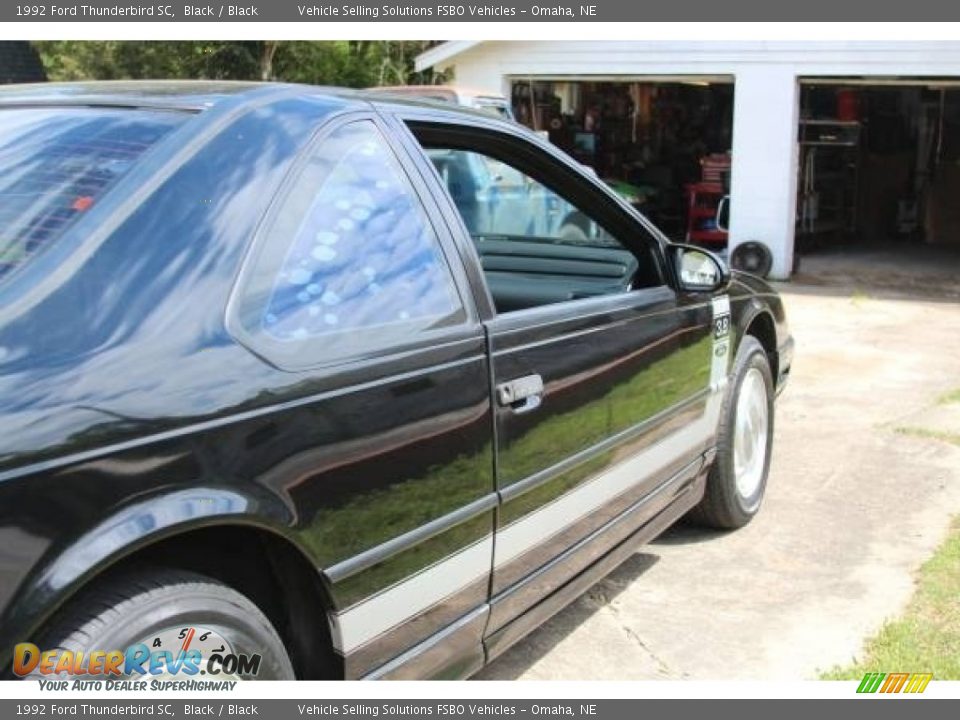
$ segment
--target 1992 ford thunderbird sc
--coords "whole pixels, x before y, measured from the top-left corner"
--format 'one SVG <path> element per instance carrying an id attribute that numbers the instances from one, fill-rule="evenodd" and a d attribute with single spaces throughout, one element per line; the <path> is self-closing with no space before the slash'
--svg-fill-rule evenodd
<path id="1" fill-rule="evenodd" d="M 669 244 L 644 218 L 568 157 L 516 124 L 450 107 L 306 87 L 221 82 L 24 86 L 0 93 L 0 668 L 14 676 L 18 643 L 92 653 L 134 647 L 259 655 L 258 678 L 464 677 L 474 672 L 687 513 L 714 527 L 735 528 L 748 522 L 761 505 L 770 462 L 774 398 L 788 375 L 793 349 L 779 298 L 762 280 L 730 272 L 705 250 Z"/>

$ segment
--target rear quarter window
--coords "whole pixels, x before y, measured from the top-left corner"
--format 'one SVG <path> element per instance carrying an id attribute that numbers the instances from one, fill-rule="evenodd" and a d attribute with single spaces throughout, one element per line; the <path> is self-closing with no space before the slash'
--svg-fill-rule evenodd
<path id="1" fill-rule="evenodd" d="M 432 223 L 386 139 L 371 120 L 355 120 L 339 127 L 319 141 L 270 215 L 241 276 L 230 315 L 231 329 L 245 342 L 276 365 L 292 369 L 334 362 L 371 351 L 403 346 L 465 321 L 466 313 Z"/>
<path id="2" fill-rule="evenodd" d="M 82 108 L 0 108 L 0 284 L 64 235 L 68 228 L 104 198 L 151 147 L 184 121 L 187 115 L 169 112 Z"/>

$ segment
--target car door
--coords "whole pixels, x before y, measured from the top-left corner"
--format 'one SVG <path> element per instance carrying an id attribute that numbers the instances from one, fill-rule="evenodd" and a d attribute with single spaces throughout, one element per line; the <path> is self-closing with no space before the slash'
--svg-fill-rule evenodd
<path id="1" fill-rule="evenodd" d="M 495 539 L 490 636 L 597 559 L 596 537 L 629 512 L 633 528 L 656 518 L 696 478 L 716 427 L 717 392 L 712 392 L 714 302 L 709 296 L 686 296 L 673 289 L 661 244 L 639 218 L 555 151 L 520 132 L 484 123 L 409 117 L 406 122 L 417 142 L 428 150 L 467 153 L 502 162 L 523 175 L 532 195 L 543 200 L 528 207 L 531 214 L 566 208 L 566 218 L 535 217 L 528 225 L 540 234 L 523 233 L 510 226 L 472 226 L 461 214 L 462 251 L 481 265 L 484 289 L 489 294 L 491 313 L 486 319 L 495 409 L 496 478 L 500 501 Z"/>

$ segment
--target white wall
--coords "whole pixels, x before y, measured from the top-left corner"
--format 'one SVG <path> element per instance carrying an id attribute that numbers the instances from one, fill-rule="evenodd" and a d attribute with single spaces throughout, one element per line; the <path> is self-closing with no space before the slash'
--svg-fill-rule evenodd
<path id="1" fill-rule="evenodd" d="M 960 43 L 954 42 L 774 42 L 728 42 L 724 43 L 559 41 L 503 42 L 493 41 L 478 43 L 449 43 L 447 58 L 443 46 L 424 55 L 424 62 L 455 69 L 456 83 L 507 94 L 511 79 L 589 79 L 686 75 L 735 77 L 735 100 L 731 216 L 731 246 L 751 239 L 767 243 L 774 255 L 773 278 L 789 278 L 793 254 L 797 172 L 798 77 L 809 76 L 895 76 L 960 77 Z"/>
<path id="2" fill-rule="evenodd" d="M 729 246 L 731 250 L 739 243 L 757 239 L 773 250 L 773 264 L 770 277 L 777 279 L 789 279 L 792 269 L 797 188 L 797 138 L 799 114 L 799 87 L 795 75 L 786 68 L 759 66 L 742 69 L 735 76 L 734 112 Z"/>

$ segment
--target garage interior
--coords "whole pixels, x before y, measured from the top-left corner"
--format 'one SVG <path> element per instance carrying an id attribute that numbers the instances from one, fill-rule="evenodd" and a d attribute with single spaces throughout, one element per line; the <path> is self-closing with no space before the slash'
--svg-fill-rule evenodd
<path id="1" fill-rule="evenodd" d="M 796 250 L 804 256 L 841 251 L 860 253 L 879 251 L 919 260 L 924 257 L 960 259 L 960 153 L 960 82 L 944 80 L 912 80 L 866 78 L 826 79 L 808 78 L 801 80 L 797 198 Z"/>
<path id="2" fill-rule="evenodd" d="M 511 101 L 515 118 L 544 136 L 588 167 L 636 206 L 670 237 L 721 248 L 726 245 L 727 233 L 716 226 L 716 209 L 721 197 L 729 191 L 732 136 L 734 86 L 732 77 L 694 77 L 682 76 L 628 80 L 516 79 L 512 82 Z"/>
<path id="3" fill-rule="evenodd" d="M 855 255 L 866 259 L 870 253 L 936 263 L 960 261 L 960 186 L 960 80 L 929 78 L 807 78 L 800 79 L 795 269 L 800 268 L 799 256 Z M 733 119 L 734 83 L 730 76 L 647 77 L 626 79 L 515 78 L 511 85 L 511 101 L 516 120 L 539 132 L 587 166 L 636 205 L 670 237 L 719 249 L 726 247 L 727 233 L 716 226 L 716 208 L 721 197 L 729 191 Z"/>

